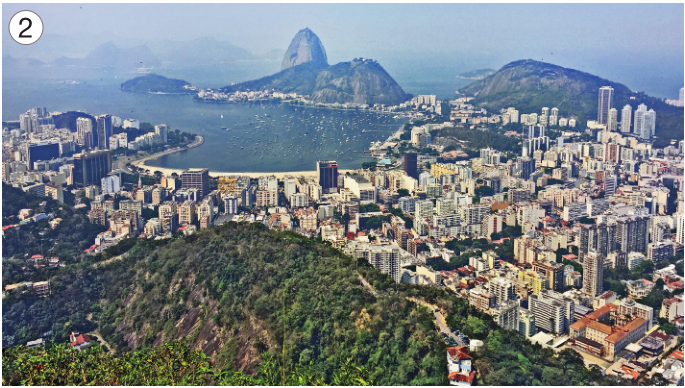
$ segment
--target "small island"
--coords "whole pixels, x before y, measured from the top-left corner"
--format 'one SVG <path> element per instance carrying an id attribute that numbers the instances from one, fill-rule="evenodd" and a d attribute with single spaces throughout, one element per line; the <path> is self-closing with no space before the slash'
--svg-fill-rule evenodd
<path id="1" fill-rule="evenodd" d="M 154 74 L 149 74 L 129 80 L 121 84 L 121 90 L 125 91 L 155 94 L 196 94 L 195 88 L 191 86 L 191 84 L 186 81 L 177 79 L 173 79 Z"/>
<path id="2" fill-rule="evenodd" d="M 481 69 L 479 70 L 475 70 L 464 73 L 456 76 L 456 78 L 470 80 L 481 80 L 495 73 L 496 71 L 497 70 L 489 69 Z"/>

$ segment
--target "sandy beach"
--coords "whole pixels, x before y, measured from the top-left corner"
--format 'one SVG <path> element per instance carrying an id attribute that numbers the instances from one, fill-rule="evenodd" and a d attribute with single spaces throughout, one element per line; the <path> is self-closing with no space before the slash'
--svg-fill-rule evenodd
<path id="1" fill-rule="evenodd" d="M 294 176 L 317 177 L 317 171 L 313 170 L 305 171 L 283 172 L 232 172 L 214 171 L 210 170 L 209 173 L 210 177 L 233 176 L 248 176 L 252 178 L 256 178 L 260 176 L 269 175 L 274 175 L 278 179 L 282 179 L 286 176 Z M 149 169 L 150 175 L 156 171 L 160 171 L 163 175 L 168 176 L 174 173 L 180 175 L 185 169 L 176 169 L 147 166 L 137 162 L 131 164 L 144 168 Z M 355 170 L 338 170 L 339 174 L 344 174 Z M 197 168 L 202 168 L 202 166 L 198 166 Z"/>

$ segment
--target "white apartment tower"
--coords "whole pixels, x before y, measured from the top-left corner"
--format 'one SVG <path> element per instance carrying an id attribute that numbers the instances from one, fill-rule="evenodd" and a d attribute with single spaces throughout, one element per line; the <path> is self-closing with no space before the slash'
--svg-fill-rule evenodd
<path id="1" fill-rule="evenodd" d="M 630 105 L 626 104 L 622 109 L 621 114 L 621 132 L 624 133 L 631 133 L 631 129 L 632 109 Z"/>
<path id="2" fill-rule="evenodd" d="M 155 125 L 155 133 L 160 136 L 162 144 L 163 143 L 167 143 L 168 139 L 168 128 L 166 124 L 158 124 L 160 125 Z"/>
<path id="3" fill-rule="evenodd" d="M 603 273 L 604 257 L 602 254 L 595 252 L 588 252 L 583 259 L 583 290 L 585 294 L 591 297 L 595 297 L 601 295 L 603 291 Z"/>
<path id="4" fill-rule="evenodd" d="M 656 115 L 653 109 L 647 110 L 647 106 L 644 104 L 640 104 L 635 112 L 634 121 L 634 133 L 643 139 L 650 139 L 655 133 L 655 121 Z"/>
<path id="5" fill-rule="evenodd" d="M 597 120 L 599 124 L 608 124 L 609 111 L 612 107 L 613 93 L 613 88 L 609 86 L 604 86 L 599 89 L 598 104 L 598 116 Z"/>
<path id="6" fill-rule="evenodd" d="M 607 126 L 607 129 L 612 132 L 616 132 L 617 128 L 618 113 L 616 109 L 614 108 L 609 109 L 609 110 Z"/>
<path id="7" fill-rule="evenodd" d="M 91 148 L 94 146 L 93 141 L 93 128 L 92 121 L 88 118 L 83 117 L 79 117 L 76 121 L 78 141 L 79 144 L 86 148 Z"/>

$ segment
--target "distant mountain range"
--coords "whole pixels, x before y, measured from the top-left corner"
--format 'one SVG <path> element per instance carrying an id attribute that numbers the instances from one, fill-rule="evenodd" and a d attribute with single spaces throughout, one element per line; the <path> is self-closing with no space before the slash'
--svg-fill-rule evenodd
<path id="1" fill-rule="evenodd" d="M 140 68 L 190 68 L 223 65 L 236 61 L 253 60 L 269 60 L 276 61 L 281 59 L 283 55 L 283 50 L 272 50 L 264 54 L 256 54 L 227 42 L 218 40 L 212 37 L 203 37 L 187 41 L 159 41 L 143 45 L 138 45 L 123 47 L 111 41 L 100 45 L 89 51 L 85 56 L 61 55 L 52 60 L 42 61 L 25 56 L 10 50 L 3 55 L 3 67 L 52 65 L 57 66 L 69 66 L 89 68 L 114 68 L 126 70 L 134 70 Z M 47 35 L 48 40 L 61 47 L 61 39 L 53 35 Z M 34 49 L 36 57 L 50 57 L 45 50 Z M 83 52 L 83 48 L 76 50 L 76 52 Z M 63 52 L 75 52 L 63 50 Z"/>
<path id="2" fill-rule="evenodd" d="M 477 106 L 493 110 L 497 110 L 514 106 L 522 113 L 539 112 L 542 107 L 557 107 L 562 117 L 576 117 L 583 127 L 587 120 L 596 120 L 598 91 L 601 86 L 611 86 L 614 90 L 614 106 L 620 112 L 621 108 L 627 104 L 635 110 L 639 104 L 643 103 L 656 111 L 656 146 L 667 146 L 671 139 L 683 139 L 683 109 L 666 104 L 663 100 L 640 93 L 633 92 L 625 85 L 598 77 L 584 72 L 534 60 L 520 60 L 507 64 L 495 73 L 481 80 L 475 82 L 459 90 L 461 94 L 476 97 L 473 101 Z"/>
<path id="3" fill-rule="evenodd" d="M 285 93 L 293 93 L 309 95 L 312 102 L 330 103 L 365 104 L 371 105 L 376 104 L 395 105 L 406 101 L 412 97 L 374 60 L 358 58 L 350 62 L 342 62 L 329 67 L 325 50 L 317 35 L 307 28 L 297 32 L 285 54 L 282 65 L 282 71 L 270 76 L 225 87 L 221 90 L 228 93 L 247 90 L 273 90 Z"/>

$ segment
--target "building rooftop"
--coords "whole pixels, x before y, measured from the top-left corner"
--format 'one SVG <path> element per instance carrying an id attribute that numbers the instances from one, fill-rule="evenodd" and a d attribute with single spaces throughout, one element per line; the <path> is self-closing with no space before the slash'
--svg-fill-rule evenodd
<path id="1" fill-rule="evenodd" d="M 455 357 L 459 360 L 470 359 L 472 358 L 468 352 L 468 348 L 464 346 L 459 346 L 455 347 L 451 347 L 447 348 L 447 351 L 451 358 Z"/>

